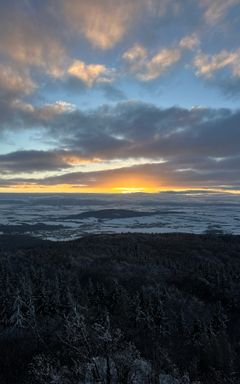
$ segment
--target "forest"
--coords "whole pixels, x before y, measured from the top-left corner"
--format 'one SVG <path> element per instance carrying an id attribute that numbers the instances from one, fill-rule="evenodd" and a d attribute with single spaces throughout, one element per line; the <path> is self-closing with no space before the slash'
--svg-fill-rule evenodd
<path id="1" fill-rule="evenodd" d="M 204 235 L 172 234 L 143 234 L 93 235 L 69 242 L 38 242 L 30 244 L 19 235 L 17 239 L 12 236 L 0 238 L 0 384 L 7 384 L 152 384 L 238 384 L 240 380 L 240 236 L 209 233 Z"/>

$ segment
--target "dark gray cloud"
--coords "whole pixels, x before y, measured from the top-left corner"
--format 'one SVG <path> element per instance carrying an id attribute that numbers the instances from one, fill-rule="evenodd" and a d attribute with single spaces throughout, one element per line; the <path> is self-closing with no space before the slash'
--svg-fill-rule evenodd
<path id="1" fill-rule="evenodd" d="M 145 158 L 158 159 L 163 158 L 168 160 L 176 156 L 194 159 L 200 157 L 231 157 L 240 155 L 239 143 L 240 139 L 240 110 L 199 108 L 187 109 L 176 107 L 164 109 L 148 104 L 137 102 L 122 102 L 113 107 L 107 106 L 91 111 L 70 110 L 68 105 L 62 104 L 49 105 L 41 108 L 29 108 L 25 105 L 12 107 L 8 115 L 2 117 L 8 126 L 13 126 L 28 129 L 35 127 L 42 127 L 48 138 L 54 138 L 58 144 L 58 148 L 65 149 L 78 156 L 91 159 L 95 157 L 105 160 L 135 158 Z"/>
<path id="2" fill-rule="evenodd" d="M 200 156 L 225 157 L 239 154 L 240 132 L 239 128 L 240 120 L 240 111 L 232 111 L 228 109 L 205 109 L 197 108 L 189 110 L 177 107 L 162 109 L 152 105 L 135 102 L 123 102 L 114 107 L 106 106 L 94 111 L 82 112 L 77 110 L 70 113 L 59 114 L 50 122 L 41 122 L 49 131 L 49 135 L 55 136 L 57 132 L 59 139 L 59 144 L 71 151 L 75 151 L 85 157 L 99 157 L 104 159 L 137 157 L 168 158 L 174 155 L 183 156 Z M 41 113 L 37 118 L 41 120 Z M 35 116 L 31 116 L 32 123 Z"/>
<path id="3" fill-rule="evenodd" d="M 54 152 L 27 150 L 29 151 L 19 151 L 13 152 L 8 154 L 0 155 L 0 174 L 6 174 L 26 172 L 30 173 L 37 171 L 48 171 L 59 170 L 70 167 L 66 160 L 64 160 L 64 153 L 54 151 Z"/>
<path id="4" fill-rule="evenodd" d="M 42 127 L 44 133 L 48 139 L 55 139 L 56 147 L 54 151 L 20 151 L 0 156 L 0 167 L 1 173 L 12 173 L 68 169 L 68 174 L 39 180 L 42 184 L 51 185 L 58 183 L 86 184 L 93 187 L 100 183 L 109 182 L 111 178 L 120 177 L 131 177 L 134 173 L 149 179 L 162 183 L 187 187 L 193 185 L 197 187 L 223 185 L 237 185 L 240 175 L 240 110 L 199 108 L 187 109 L 176 107 L 163 109 L 153 105 L 133 101 L 120 103 L 115 106 L 106 106 L 90 111 L 81 111 L 60 103 L 39 108 L 32 108 L 25 106 L 12 107 L 11 124 L 28 130 L 34 127 Z M 83 160 L 90 162 L 99 159 L 106 162 L 119 159 L 125 162 L 129 159 L 135 159 L 136 163 L 141 159 L 145 159 L 146 163 L 155 161 L 159 164 L 148 164 L 116 170 L 76 173 L 71 172 L 71 166 L 74 171 L 74 163 L 71 159 Z M 160 165 L 160 159 L 166 162 Z"/>

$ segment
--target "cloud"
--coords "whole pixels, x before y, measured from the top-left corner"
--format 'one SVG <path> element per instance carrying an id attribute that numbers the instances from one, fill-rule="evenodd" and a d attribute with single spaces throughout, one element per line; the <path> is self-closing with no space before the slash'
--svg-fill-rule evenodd
<path id="1" fill-rule="evenodd" d="M 116 101 L 124 96 L 121 91 L 114 86 L 108 88 L 107 83 L 113 83 L 122 78 L 126 73 L 125 69 L 138 80 L 142 82 L 152 81 L 165 74 L 179 63 L 181 59 L 190 56 L 185 51 L 193 51 L 199 47 L 199 36 L 203 35 L 203 18 L 203 12 L 213 6 L 208 0 L 196 2 L 188 0 L 181 3 L 174 0 L 124 0 L 118 3 L 113 0 L 91 0 L 87 1 L 63 0 L 47 2 L 41 2 L 30 0 L 21 2 L 2 0 L 1 4 L 0 25 L 0 49 L 2 72 L 0 80 L 1 95 L 6 90 L 13 95 L 13 87 L 18 88 L 17 98 L 22 99 L 31 92 L 36 91 L 35 97 L 53 100 L 53 95 L 60 91 L 65 95 L 72 90 L 83 92 L 91 96 L 88 88 L 94 87 L 107 97 L 111 94 L 106 89 L 112 90 Z M 95 48 L 106 50 L 114 47 L 122 41 L 119 52 L 115 51 L 104 54 Z M 123 54 L 124 68 L 120 59 L 120 53 L 128 42 L 130 48 Z M 236 64 L 231 67 L 235 74 L 239 73 L 239 69 Z M 229 10 L 231 4 L 227 0 L 222 7 L 226 7 L 227 2 Z M 139 43 L 135 45 L 136 35 Z"/>
<path id="2" fill-rule="evenodd" d="M 67 118 L 67 115 L 75 110 L 75 105 L 61 100 L 51 104 L 45 104 L 36 106 L 15 97 L 8 100 L 0 99 L 0 133 L 8 133 L 19 131 L 23 132 L 27 130 L 31 131 L 39 127 L 43 134 L 46 134 L 45 130 L 45 126 L 48 127 L 52 122 L 57 120 L 57 116 L 63 115 Z"/>
<path id="3" fill-rule="evenodd" d="M 119 188 L 119 186 L 138 187 L 142 185 L 152 187 L 156 187 L 160 189 L 169 186 L 177 188 L 185 188 L 190 186 L 197 187 L 217 187 L 224 184 L 239 185 L 237 181 L 240 174 L 239 168 L 240 160 L 239 157 L 229 162 L 222 162 L 222 168 L 215 168 L 216 162 L 209 160 L 207 165 L 207 169 L 201 169 L 201 163 L 197 164 L 195 168 L 189 168 L 180 172 L 176 164 L 166 163 L 145 164 L 111 170 L 95 172 L 76 172 L 70 173 L 60 176 L 47 178 L 42 182 L 48 185 L 61 184 L 82 184 L 92 188 L 102 186 L 109 186 Z M 232 164 L 234 164 L 234 170 L 232 170 Z"/>
<path id="4" fill-rule="evenodd" d="M 40 178 L 29 178 L 19 177 L 8 179 L 4 178 L 0 179 L 0 186 L 3 187 L 23 186 L 21 185 L 52 187 L 67 185 L 71 187 L 95 191 L 108 190 L 119 192 L 126 190 L 157 190 L 172 188 L 212 188 L 228 190 L 238 189 L 240 185 L 238 181 L 240 175 L 239 171 L 240 157 L 233 158 L 229 161 L 222 161 L 221 167 L 216 167 L 217 162 L 212 159 L 205 159 L 195 163 L 195 168 L 190 168 L 180 169 L 181 165 L 177 166 L 172 163 L 149 163 L 114 169 L 98 171 L 70 172 L 59 175 Z"/>
<path id="5" fill-rule="evenodd" d="M 69 171 L 75 166 L 84 165 L 88 164 L 92 162 L 98 162 L 98 159 L 86 159 L 82 157 L 78 154 L 64 150 L 58 149 L 53 149 L 48 151 L 38 150 L 20 150 L 1 155 L 0 156 L 0 173 L 3 175 L 11 175 L 24 173 L 25 174 L 38 173 L 44 171 L 48 172 L 65 170 L 68 169 Z"/>
<path id="6" fill-rule="evenodd" d="M 128 63 L 130 72 L 136 75 L 137 78 L 143 81 L 148 81 L 156 79 L 164 73 L 180 60 L 181 56 L 181 51 L 177 48 L 169 49 L 165 48 L 160 50 L 155 56 L 149 57 L 147 50 L 143 47 L 139 45 L 135 45 L 123 54 L 122 58 Z"/>
<path id="7" fill-rule="evenodd" d="M 128 64 L 128 68 L 130 72 L 136 76 L 139 80 L 146 81 L 150 81 L 155 79 L 161 76 L 178 62 L 181 58 L 185 50 L 193 51 L 200 45 L 200 41 L 196 33 L 193 33 L 182 38 L 174 47 L 168 48 L 163 48 L 158 51 L 155 55 L 151 55 L 146 48 L 139 44 L 136 44 L 122 55 L 122 59 Z"/>
<path id="8" fill-rule="evenodd" d="M 21 3 L 14 1 L 10 3 L 4 1 L 1 7 L 0 22 L 0 53 L 12 62 L 16 63 L 24 68 L 27 66 L 33 66 L 42 70 L 52 76 L 57 77 L 62 76 L 62 70 L 66 55 L 65 47 L 61 40 L 62 34 L 60 27 L 51 18 L 47 7 L 43 5 L 41 8 L 37 9 L 31 1 Z"/>
<path id="9" fill-rule="evenodd" d="M 31 107 L 27 104 L 16 105 L 12 112 L 12 116 L 17 114 L 18 120 L 25 129 L 29 129 L 41 126 L 48 131 L 48 137 L 56 137 L 61 145 L 71 149 L 81 151 L 86 155 L 111 158 L 132 156 L 159 155 L 171 155 L 171 151 L 186 152 L 195 151 L 201 147 L 205 154 L 209 149 L 209 156 L 227 150 L 227 143 L 231 142 L 231 150 L 233 151 L 240 134 L 238 128 L 240 111 L 232 111 L 228 109 L 218 109 L 198 108 L 188 109 L 176 107 L 162 109 L 150 104 L 133 101 L 119 103 L 115 106 L 105 106 L 89 111 L 82 111 L 67 103 L 59 102 L 38 107 Z"/>
<path id="10" fill-rule="evenodd" d="M 140 79 L 144 80 L 145 81 L 153 80 L 158 77 L 160 76 L 180 60 L 181 56 L 181 52 L 177 49 L 162 49 L 153 57 L 152 58 L 146 65 L 145 71 L 141 74 L 139 75 Z"/>
<path id="11" fill-rule="evenodd" d="M 15 97 L 21 95 L 28 95 L 32 93 L 36 89 L 36 85 L 31 78 L 27 70 L 19 70 L 15 68 L 8 65 L 4 65 L 0 64 L 0 97 L 6 97 L 4 98 Z"/>
<path id="12" fill-rule="evenodd" d="M 230 8 L 231 8 L 236 5 L 239 5 L 239 0 L 201 0 L 202 5 L 206 8 L 204 16 L 207 23 L 211 24 L 215 24 L 221 20 L 226 15 Z"/>
<path id="13" fill-rule="evenodd" d="M 196 33 L 192 33 L 194 34 L 186 36 L 180 40 L 179 46 L 184 49 L 186 49 L 193 50 L 199 46 L 200 42 L 200 41 Z"/>
<path id="14" fill-rule="evenodd" d="M 148 58 L 148 53 L 146 49 L 140 45 L 139 44 L 135 44 L 134 46 L 123 54 L 122 58 L 127 61 L 134 64 L 134 63 L 137 64 L 140 60 L 140 62 Z"/>
<path id="15" fill-rule="evenodd" d="M 19 151 L 13 152 L 8 154 L 0 155 L 0 168 L 1 174 L 10 174 L 27 172 L 29 173 L 39 171 L 46 171 L 59 170 L 71 167 L 68 163 L 64 158 L 63 154 L 52 152 L 28 150 L 29 151 Z"/>
<path id="16" fill-rule="evenodd" d="M 173 67 L 180 70 L 175 72 L 182 74 L 182 67 L 186 69 L 184 76 L 173 85 L 169 80 L 165 103 L 169 103 L 169 93 L 173 94 L 174 102 L 185 103 L 189 96 L 181 99 L 181 91 L 191 93 L 194 85 L 199 104 L 204 104 L 204 93 L 201 82 L 211 85 L 217 85 L 228 93 L 240 93 L 240 52 L 237 40 L 238 19 L 234 7 L 239 6 L 239 0 L 185 0 L 181 2 L 173 0 L 125 0 L 118 2 L 114 0 L 84 0 L 34 1 L 1 0 L 0 21 L 0 120 L 1 148 L 6 153 L 12 145 L 12 152 L 0 157 L 1 171 L 15 179 L 17 173 L 47 172 L 58 173 L 73 171 L 81 161 L 88 165 L 98 161 L 108 165 L 114 161 L 128 164 L 145 162 L 149 164 L 113 172 L 116 178 L 126 172 L 133 177 L 133 172 L 143 172 L 145 178 L 150 174 L 158 180 L 157 172 L 171 176 L 171 180 L 213 183 L 233 182 L 239 162 L 239 132 L 240 116 L 239 110 L 202 108 L 159 108 L 153 103 L 159 103 L 158 94 L 151 93 L 153 104 L 128 100 L 141 97 L 148 99 L 155 80 L 166 75 Z M 78 175 L 83 184 L 90 182 L 88 178 L 110 178 L 111 173 L 89 173 Z M 192 71 L 188 72 L 190 60 L 193 64 L 194 70 L 199 77 L 198 81 L 192 81 Z M 224 99 L 214 95 L 211 102 L 224 104 Z M 133 77 L 144 84 L 144 96 L 142 86 L 128 81 Z M 86 110 L 86 105 L 102 105 L 95 109 Z M 50 147 L 55 149 L 48 151 L 31 151 L 35 148 L 45 149 Z M 37 134 L 39 139 L 36 145 L 31 135 Z M 12 144 L 8 142 L 4 148 L 4 140 L 12 140 Z M 46 178 L 41 182 L 55 182 Z M 104 98 L 110 105 L 103 106 Z M 27 150 L 15 151 L 22 146 Z M 80 110 L 74 103 L 84 106 Z M 153 161 L 163 164 L 153 165 Z"/>
<path id="17" fill-rule="evenodd" d="M 225 68 L 229 68 L 233 76 L 240 77 L 240 49 L 233 51 L 222 50 L 220 53 L 213 55 L 206 54 L 204 53 L 200 53 L 195 57 L 194 61 L 194 65 L 197 70 L 196 74 L 209 78 L 211 78 L 216 72 Z"/>
<path id="18" fill-rule="evenodd" d="M 104 65 L 98 64 L 87 64 L 80 60 L 75 60 L 68 69 L 67 73 L 71 76 L 76 78 L 80 80 L 86 85 L 90 87 L 97 83 L 103 83 L 112 82 L 113 78 L 113 71 L 109 69 Z"/>
<path id="19" fill-rule="evenodd" d="M 69 26 L 76 32 L 83 35 L 92 45 L 104 50 L 112 47 L 122 40 L 129 30 L 134 22 L 138 17 L 139 12 L 148 5 L 148 1 L 144 0 L 123 0 L 117 3 L 113 0 L 88 0 L 90 1 L 81 0 L 77 1 L 71 0 L 66 1 L 62 0 L 62 9 Z"/>
<path id="20" fill-rule="evenodd" d="M 138 158 L 164 159 L 168 160 L 174 156 L 195 157 L 201 156 L 222 157 L 239 154 L 239 147 L 240 133 L 239 129 L 240 117 L 240 112 L 227 109 L 194 108 L 188 109 L 177 107 L 162 109 L 150 104 L 130 101 L 119 103 L 115 106 L 104 106 L 95 110 L 87 111 L 81 111 L 64 103 L 51 104 L 38 108 L 18 108 L 17 115 L 17 123 L 21 122 L 21 126 L 27 129 L 41 126 L 48 138 L 53 138 L 59 147 L 85 159 L 97 158 L 103 160 Z"/>
<path id="21" fill-rule="evenodd" d="M 55 149 L 47 151 L 19 151 L 0 156 L 0 168 L 6 184 L 18 180 L 19 185 L 23 182 L 32 182 L 19 177 L 20 173 L 29 173 L 46 171 L 53 172 L 61 171 L 61 175 L 56 175 L 49 177 L 42 177 L 36 174 L 33 183 L 48 186 L 64 184 L 84 185 L 88 188 L 121 188 L 127 185 L 136 188 L 142 184 L 150 188 L 173 187 L 214 187 L 222 185 L 237 185 L 240 175 L 240 152 L 239 148 L 240 136 L 239 126 L 240 122 L 240 110 L 199 108 L 188 109 L 177 107 L 162 109 L 150 104 L 130 101 L 119 103 L 115 106 L 104 106 L 95 110 L 87 111 L 81 111 L 71 108 L 63 103 L 46 107 L 21 110 L 23 126 L 43 126 L 48 139 L 55 139 Z M 126 164 L 125 168 L 111 169 L 112 162 L 117 160 L 122 164 Z M 95 163 L 102 164 L 108 169 L 96 171 L 91 171 Z M 85 172 L 75 172 L 79 164 L 84 164 Z M 140 165 L 132 166 L 133 162 Z"/>

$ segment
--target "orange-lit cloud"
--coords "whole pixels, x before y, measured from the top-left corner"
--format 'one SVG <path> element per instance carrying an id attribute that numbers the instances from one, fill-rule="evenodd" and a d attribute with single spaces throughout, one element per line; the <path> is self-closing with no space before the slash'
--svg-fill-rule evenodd
<path id="1" fill-rule="evenodd" d="M 219 53 L 212 55 L 200 53 L 195 57 L 194 61 L 194 65 L 197 70 L 197 75 L 208 77 L 212 77 L 215 72 L 225 68 L 229 68 L 233 75 L 233 76 L 240 77 L 240 48 L 234 51 L 230 51 L 224 50 Z"/>
<path id="2" fill-rule="evenodd" d="M 39 192 L 43 191 L 48 192 L 98 192 L 119 193 L 142 192 L 154 192 L 170 190 L 202 189 L 215 190 L 222 190 L 231 192 L 235 192 L 240 189 L 236 185 L 234 186 L 232 175 L 228 175 L 227 170 L 225 173 L 225 187 L 221 187 L 222 173 L 215 169 L 209 170 L 208 168 L 207 174 L 190 168 L 183 169 L 178 169 L 173 165 L 166 163 L 155 163 L 153 164 L 145 164 L 119 168 L 96 171 L 74 172 L 63 173 L 58 175 L 42 177 L 18 177 L 4 178 L 0 179 L 0 191 L 12 191 L 19 192 L 24 191 Z"/>
<path id="3" fill-rule="evenodd" d="M 186 36 L 180 40 L 179 46 L 182 48 L 192 50 L 199 46 L 200 42 L 199 38 L 196 33 L 193 33 L 193 34 Z"/>
<path id="4" fill-rule="evenodd" d="M 36 89 L 36 85 L 31 78 L 27 70 L 18 70 L 18 69 L 8 65 L 1 65 L 0 63 L 0 92 L 3 91 L 14 95 L 23 94 L 30 94 Z"/>
<path id="5" fill-rule="evenodd" d="M 90 87 L 91 86 L 95 83 L 112 82 L 112 77 L 111 79 L 112 74 L 111 70 L 106 67 L 106 66 L 98 64 L 87 64 L 80 60 L 75 60 L 68 69 L 68 74 L 80 80 L 88 86 Z"/>
<path id="6" fill-rule="evenodd" d="M 47 22 L 47 17 L 41 17 L 42 15 L 36 14 L 34 8 L 31 8 L 31 4 L 29 1 L 29 7 L 26 1 L 25 8 L 14 4 L 12 9 L 10 4 L 1 8 L 1 15 L 0 32 L 1 36 L 0 43 L 0 53 L 5 56 L 21 68 L 27 68 L 31 66 L 37 67 L 53 77 L 59 78 L 63 73 L 64 63 L 67 58 L 65 46 L 58 33 L 58 31 L 53 28 L 51 24 Z M 30 14 L 27 13 L 28 10 Z"/>
<path id="7" fill-rule="evenodd" d="M 196 33 L 189 35 L 182 38 L 179 43 L 172 47 L 168 48 L 163 48 L 158 51 L 155 55 L 151 55 L 149 51 L 146 48 L 139 44 L 136 44 L 122 55 L 122 59 L 127 63 L 131 74 L 132 73 L 140 80 L 144 81 L 148 81 L 153 80 L 161 76 L 172 67 L 179 62 L 182 57 L 185 50 L 193 51 L 200 45 L 200 41 Z"/>
<path id="8" fill-rule="evenodd" d="M 62 1 L 63 9 L 64 14 L 70 26 L 78 33 L 83 34 L 90 43 L 99 48 L 103 49 L 107 49 L 111 48 L 123 38 L 129 30 L 132 24 L 136 19 L 139 11 L 148 2 L 144 0 L 122 0 L 118 2 L 114 0 L 92 0 L 88 1 L 82 0 L 77 1 L 73 0 L 69 0 L 67 1 Z"/>
<path id="9" fill-rule="evenodd" d="M 136 74 L 137 78 L 144 81 L 154 80 L 160 76 L 170 68 L 176 63 L 178 62 L 181 57 L 181 52 L 178 48 L 168 49 L 164 49 L 160 50 L 157 54 L 150 58 L 148 58 L 148 53 L 141 45 L 136 45 L 132 48 L 123 54 L 123 59 L 128 62 L 131 72 Z"/>

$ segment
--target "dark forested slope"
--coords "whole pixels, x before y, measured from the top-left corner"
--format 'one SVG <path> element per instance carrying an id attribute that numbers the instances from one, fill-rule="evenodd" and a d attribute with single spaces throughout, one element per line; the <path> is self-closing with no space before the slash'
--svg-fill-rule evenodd
<path id="1" fill-rule="evenodd" d="M 43 383 L 73 384 L 88 383 L 157 383 L 166 384 L 207 383 L 240 383 L 240 236 L 194 235 L 163 235 L 129 234 L 124 235 L 109 235 L 89 236 L 79 240 L 65 243 L 42 243 L 16 250 L 13 246 L 7 247 L 6 240 L 0 253 L 0 384 Z M 9 245 L 15 241 L 9 237 Z"/>

